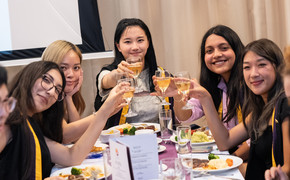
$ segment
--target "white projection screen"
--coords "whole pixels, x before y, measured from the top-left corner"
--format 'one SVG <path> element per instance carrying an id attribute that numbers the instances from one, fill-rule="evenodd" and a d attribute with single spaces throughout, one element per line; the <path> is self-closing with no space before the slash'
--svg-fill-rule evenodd
<path id="1" fill-rule="evenodd" d="M 102 36 L 97 4 L 97 0 L 0 0 L 0 61 L 29 58 L 40 57 L 45 47 L 54 41 L 60 39 L 69 41 L 79 46 L 83 53 L 105 51 Z"/>

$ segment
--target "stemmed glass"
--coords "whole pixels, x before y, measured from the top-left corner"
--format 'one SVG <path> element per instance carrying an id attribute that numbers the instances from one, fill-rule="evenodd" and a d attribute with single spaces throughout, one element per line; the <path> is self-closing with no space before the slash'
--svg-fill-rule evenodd
<path id="1" fill-rule="evenodd" d="M 191 109 L 194 107 L 190 104 L 189 104 L 186 98 L 187 94 L 189 93 L 190 83 L 190 76 L 188 72 L 186 71 L 181 71 L 183 72 L 179 72 L 174 75 L 174 81 L 177 88 L 180 94 L 181 92 L 183 96 L 182 99 L 182 100 L 187 102 L 185 106 L 183 107 L 181 108 L 185 110 L 186 109 Z"/>
<path id="2" fill-rule="evenodd" d="M 156 70 L 155 73 L 156 78 L 157 82 L 158 85 L 162 92 L 162 98 L 163 96 L 161 104 L 164 105 L 170 105 L 170 103 L 166 102 L 165 99 L 165 92 L 168 87 L 170 83 L 171 78 L 170 77 L 170 73 L 166 70 Z"/>
<path id="3" fill-rule="evenodd" d="M 127 92 L 126 91 L 123 95 L 124 100 L 125 99 L 127 104 L 129 107 L 129 109 L 126 115 L 124 116 L 127 117 L 132 117 L 137 115 L 136 113 L 132 111 L 131 106 L 131 101 L 133 97 L 135 89 L 135 84 L 133 79 L 132 78 L 128 78 L 124 77 L 126 78 L 122 78 L 118 80 L 118 84 L 122 82 L 127 82 L 131 85 L 127 86 L 122 86 L 125 87 Z"/>
<path id="4" fill-rule="evenodd" d="M 139 57 L 129 57 L 131 58 L 127 58 L 126 61 L 129 64 L 128 69 L 131 69 L 129 70 L 133 71 L 133 76 L 136 83 L 135 84 L 136 87 L 135 90 L 136 93 L 140 92 L 141 90 L 138 88 L 137 79 L 140 74 L 142 70 L 143 64 L 142 59 Z"/>

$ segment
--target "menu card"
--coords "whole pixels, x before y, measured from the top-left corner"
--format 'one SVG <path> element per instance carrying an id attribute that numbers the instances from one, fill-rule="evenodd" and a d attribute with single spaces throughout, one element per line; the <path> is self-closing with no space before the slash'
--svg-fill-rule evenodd
<path id="1" fill-rule="evenodd" d="M 126 136 L 114 139 L 110 139 L 110 149 L 112 164 L 112 179 L 136 179 L 140 180 L 153 179 L 158 179 L 158 172 L 159 174 L 158 167 L 159 169 L 158 162 L 158 146 L 156 136 L 156 134 L 143 134 L 139 135 L 131 136 Z"/>

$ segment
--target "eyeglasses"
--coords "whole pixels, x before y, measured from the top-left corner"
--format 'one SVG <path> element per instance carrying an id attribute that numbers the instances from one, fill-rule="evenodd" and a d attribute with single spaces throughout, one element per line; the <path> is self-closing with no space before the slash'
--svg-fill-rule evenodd
<path id="1" fill-rule="evenodd" d="M 6 112 L 11 113 L 14 109 L 16 105 L 17 100 L 15 98 L 11 97 L 5 99 L 2 101 L 0 101 L 0 111 L 3 112 L 1 111 L 6 110 Z"/>
<path id="2" fill-rule="evenodd" d="M 62 88 L 63 87 L 54 85 L 53 80 L 53 79 L 50 75 L 46 74 L 42 75 L 42 78 L 41 85 L 44 89 L 48 91 L 52 89 L 53 88 L 55 88 L 55 92 L 54 97 L 57 101 L 62 101 L 64 98 L 64 91 L 63 93 Z"/>

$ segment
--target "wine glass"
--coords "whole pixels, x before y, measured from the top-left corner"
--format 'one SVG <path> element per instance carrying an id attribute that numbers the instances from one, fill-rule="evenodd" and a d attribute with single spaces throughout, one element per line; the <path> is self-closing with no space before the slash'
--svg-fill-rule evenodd
<path id="1" fill-rule="evenodd" d="M 129 68 L 132 72 L 133 70 L 133 76 L 136 83 L 135 86 L 136 86 L 135 91 L 137 93 L 141 91 L 138 87 L 137 80 L 137 79 L 141 72 L 143 67 L 143 63 L 141 58 L 139 57 L 129 57 L 131 58 L 127 58 L 126 61 L 129 65 L 128 66 L 128 70 Z"/>
<path id="2" fill-rule="evenodd" d="M 170 103 L 166 102 L 164 96 L 165 96 L 165 92 L 168 87 L 170 83 L 171 78 L 170 77 L 170 73 L 166 70 L 156 70 L 155 73 L 156 78 L 157 82 L 158 85 L 161 90 L 162 94 L 162 100 L 161 104 L 164 105 L 170 105 Z"/>
<path id="3" fill-rule="evenodd" d="M 130 117 L 137 116 L 137 114 L 136 113 L 132 111 L 131 106 L 131 101 L 133 97 L 135 89 L 135 84 L 133 79 L 132 78 L 128 78 L 124 77 L 126 78 L 122 78 L 118 80 L 118 84 L 122 82 L 127 82 L 131 85 L 127 86 L 123 86 L 126 90 L 127 91 L 123 94 L 123 98 L 127 101 L 126 102 L 129 107 L 129 110 L 125 116 L 126 117 Z"/>
<path id="4" fill-rule="evenodd" d="M 183 72 L 179 72 L 174 75 L 174 81 L 177 88 L 180 94 L 181 92 L 183 96 L 182 99 L 182 100 L 187 102 L 186 105 L 181 109 L 191 109 L 194 107 L 187 101 L 186 97 L 189 92 L 190 84 L 190 76 L 188 72 L 186 71 L 181 71 Z"/>

